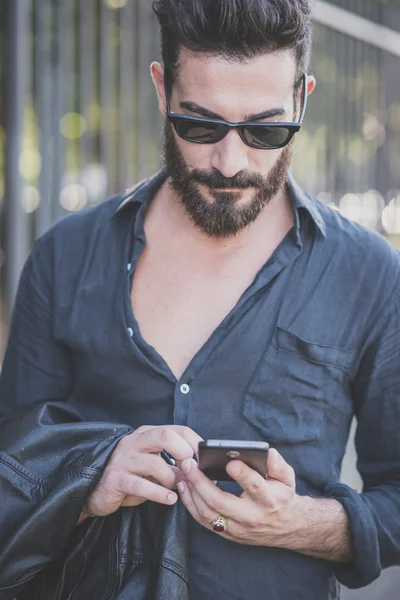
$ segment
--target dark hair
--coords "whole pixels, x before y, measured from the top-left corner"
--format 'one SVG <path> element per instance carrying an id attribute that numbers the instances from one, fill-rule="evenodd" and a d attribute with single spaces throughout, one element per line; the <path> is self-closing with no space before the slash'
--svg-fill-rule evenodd
<path id="1" fill-rule="evenodd" d="M 192 51 L 215 54 L 231 60 L 239 61 L 254 58 L 260 55 L 281 50 L 291 50 L 297 62 L 297 71 L 296 84 L 300 84 L 302 75 L 308 68 L 310 59 L 311 37 L 310 0 L 153 0 L 153 9 L 159 20 L 161 31 L 162 58 L 166 70 L 168 85 L 171 86 L 179 61 L 180 50 L 182 46 Z"/>

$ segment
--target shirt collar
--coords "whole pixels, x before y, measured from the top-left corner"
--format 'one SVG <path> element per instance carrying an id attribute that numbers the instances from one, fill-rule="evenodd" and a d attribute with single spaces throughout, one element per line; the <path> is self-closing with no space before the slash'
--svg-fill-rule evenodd
<path id="1" fill-rule="evenodd" d="M 293 176 L 289 174 L 288 188 L 292 201 L 296 219 L 296 224 L 299 231 L 300 225 L 298 221 L 298 214 L 301 209 L 305 210 L 310 216 L 322 235 L 326 238 L 326 224 L 318 206 L 318 201 L 308 194 L 298 185 Z"/>
<path id="2" fill-rule="evenodd" d="M 122 196 L 118 205 L 112 216 L 114 216 L 121 212 L 127 207 L 133 205 L 146 203 L 153 195 L 165 180 L 167 176 L 165 170 L 161 169 L 153 176 L 141 181 L 133 187 L 126 190 Z"/>
<path id="3" fill-rule="evenodd" d="M 299 187 L 293 176 L 289 174 L 288 188 L 292 201 L 295 215 L 297 232 L 300 233 L 299 209 L 303 209 L 308 213 L 323 236 L 326 237 L 326 225 L 318 206 L 318 202 Z M 123 195 L 118 206 L 113 214 L 115 215 L 121 212 L 129 205 L 146 203 L 153 195 L 166 179 L 167 175 L 165 169 L 162 169 L 153 176 L 140 182 L 132 188 L 128 189 Z"/>

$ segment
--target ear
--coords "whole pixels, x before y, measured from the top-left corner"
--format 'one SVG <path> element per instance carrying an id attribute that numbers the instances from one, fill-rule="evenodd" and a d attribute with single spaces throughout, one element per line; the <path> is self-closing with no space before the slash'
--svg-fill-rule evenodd
<path id="1" fill-rule="evenodd" d="M 153 62 L 150 68 L 151 76 L 156 89 L 160 111 L 164 117 L 166 114 L 166 103 L 164 83 L 164 68 L 161 64 L 157 62 Z"/>
<path id="2" fill-rule="evenodd" d="M 315 76 L 307 76 L 307 83 L 306 81 L 307 89 L 307 96 L 308 96 L 313 93 L 314 90 L 316 86 L 316 81 L 314 77 Z M 296 113 L 296 117 L 298 118 L 301 105 L 301 103 L 303 91 L 302 87 L 301 87 L 298 92 L 297 102 Z"/>
<path id="3" fill-rule="evenodd" d="M 307 79 L 307 94 L 310 95 L 312 94 L 315 89 L 316 85 L 316 78 L 315 80 L 314 76 L 308 76 Z"/>

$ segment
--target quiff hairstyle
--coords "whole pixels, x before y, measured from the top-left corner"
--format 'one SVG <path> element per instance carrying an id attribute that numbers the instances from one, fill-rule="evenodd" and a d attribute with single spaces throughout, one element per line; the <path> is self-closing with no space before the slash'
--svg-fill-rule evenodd
<path id="1" fill-rule="evenodd" d="M 292 51 L 297 67 L 295 90 L 299 86 L 303 74 L 308 70 L 311 50 L 311 14 L 310 0 L 153 0 L 153 8 L 161 27 L 161 50 L 169 91 L 176 76 L 179 65 L 180 49 L 184 47 L 193 52 L 219 56 L 232 61 L 245 61 L 267 53 L 287 50 Z"/>

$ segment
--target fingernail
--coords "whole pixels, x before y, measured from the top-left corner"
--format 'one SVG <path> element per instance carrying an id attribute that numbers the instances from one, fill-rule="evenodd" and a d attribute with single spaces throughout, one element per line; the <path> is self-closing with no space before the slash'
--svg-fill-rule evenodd
<path id="1" fill-rule="evenodd" d="M 177 487 L 180 493 L 182 494 L 185 490 L 185 486 L 183 482 L 178 482 L 177 485 Z"/>
<path id="2" fill-rule="evenodd" d="M 189 473 L 192 467 L 192 461 L 188 459 L 187 459 L 182 462 L 182 467 L 183 471 L 187 474 Z"/>
<path id="3" fill-rule="evenodd" d="M 176 494 L 172 493 L 169 493 L 168 496 L 168 501 L 172 504 L 173 504 L 177 501 L 177 497 Z"/>

